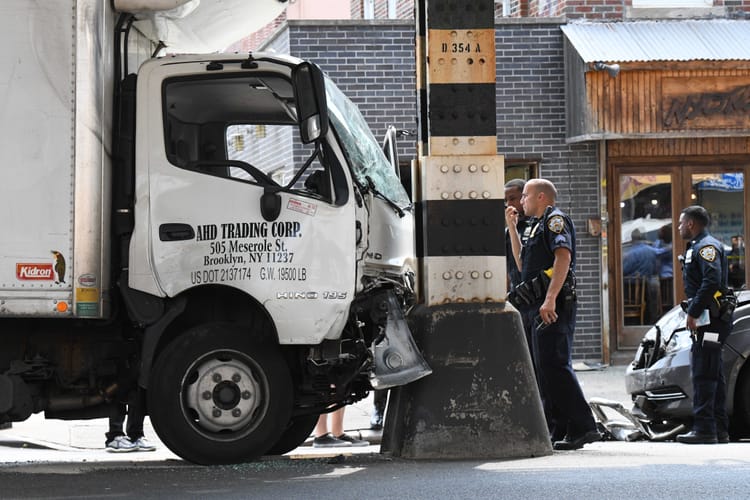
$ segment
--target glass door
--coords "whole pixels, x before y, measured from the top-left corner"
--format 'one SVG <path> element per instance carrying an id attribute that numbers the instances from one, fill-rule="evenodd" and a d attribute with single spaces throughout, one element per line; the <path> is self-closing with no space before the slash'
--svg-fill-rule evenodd
<path id="1" fill-rule="evenodd" d="M 750 225 L 744 209 L 750 201 L 744 187 L 744 179 L 750 172 L 750 167 L 742 165 L 727 166 L 707 163 L 703 164 L 683 165 L 673 163 L 662 165 L 645 164 L 614 166 L 613 173 L 616 184 L 610 192 L 614 201 L 614 230 L 610 236 L 611 245 L 610 270 L 610 324 L 613 329 L 612 341 L 616 350 L 637 348 L 645 332 L 667 311 L 684 298 L 681 270 L 677 257 L 685 252 L 687 242 L 680 238 L 675 222 L 682 208 L 695 204 L 704 206 L 711 216 L 710 233 L 722 242 L 728 257 L 729 273 L 729 285 L 736 289 L 745 288 L 748 276 L 745 257 L 745 237 Z"/>
<path id="2" fill-rule="evenodd" d="M 728 257 L 729 275 L 729 285 L 736 289 L 744 288 L 746 281 L 746 271 L 744 233 L 745 223 L 744 202 L 745 198 L 744 181 L 744 173 L 740 170 L 724 169 L 720 172 L 712 171 L 704 167 L 691 167 L 689 176 L 690 188 L 690 204 L 697 204 L 703 206 L 709 213 L 711 217 L 709 232 L 723 244 Z"/>
<path id="3" fill-rule="evenodd" d="M 676 175 L 671 167 L 659 168 L 620 169 L 618 175 L 618 214 L 620 230 L 617 235 L 619 241 L 615 243 L 615 274 L 618 334 L 617 339 L 617 349 L 628 349 L 637 347 L 645 331 L 654 324 L 664 311 L 670 309 L 674 303 L 674 258 L 672 249 L 673 235 L 673 187 Z"/>

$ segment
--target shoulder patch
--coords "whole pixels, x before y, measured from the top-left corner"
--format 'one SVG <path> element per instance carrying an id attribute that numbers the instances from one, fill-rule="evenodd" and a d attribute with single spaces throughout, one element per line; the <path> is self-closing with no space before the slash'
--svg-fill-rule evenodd
<path id="1" fill-rule="evenodd" d="M 711 245 L 708 245 L 700 249 L 699 254 L 703 259 L 709 262 L 715 262 L 718 252 L 715 246 Z"/>
<path id="2" fill-rule="evenodd" d="M 563 217 L 559 215 L 556 215 L 548 219 L 547 224 L 549 230 L 557 234 L 561 233 L 564 228 L 564 221 Z"/>

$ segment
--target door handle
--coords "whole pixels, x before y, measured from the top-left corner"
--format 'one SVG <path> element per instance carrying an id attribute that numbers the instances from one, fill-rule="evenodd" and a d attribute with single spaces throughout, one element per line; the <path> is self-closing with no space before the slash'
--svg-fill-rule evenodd
<path id="1" fill-rule="evenodd" d="M 194 239 L 195 235 L 193 227 L 187 224 L 177 223 L 167 223 L 159 225 L 159 237 L 161 241 L 178 241 Z"/>

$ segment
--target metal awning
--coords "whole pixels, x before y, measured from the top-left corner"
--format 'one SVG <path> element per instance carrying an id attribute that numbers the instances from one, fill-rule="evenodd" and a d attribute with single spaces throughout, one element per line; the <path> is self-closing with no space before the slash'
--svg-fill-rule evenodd
<path id="1" fill-rule="evenodd" d="M 693 61 L 700 60 L 720 61 L 737 60 L 750 60 L 750 21 L 718 19 L 713 20 L 655 21 L 640 21 L 609 23 L 573 23 L 562 26 L 562 31 L 585 63 L 600 61 L 607 62 Z"/>

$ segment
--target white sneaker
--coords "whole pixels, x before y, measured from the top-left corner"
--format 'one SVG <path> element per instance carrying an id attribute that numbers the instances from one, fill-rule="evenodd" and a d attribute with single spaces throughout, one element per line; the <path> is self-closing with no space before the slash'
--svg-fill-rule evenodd
<path id="1" fill-rule="evenodd" d="M 112 440 L 106 443 L 106 451 L 115 453 L 130 452 L 137 451 L 137 446 L 126 436 L 117 436 Z"/>
<path id="2" fill-rule="evenodd" d="M 133 443 L 137 450 L 138 451 L 156 451 L 156 446 L 152 444 L 144 437 L 140 437 Z"/>

